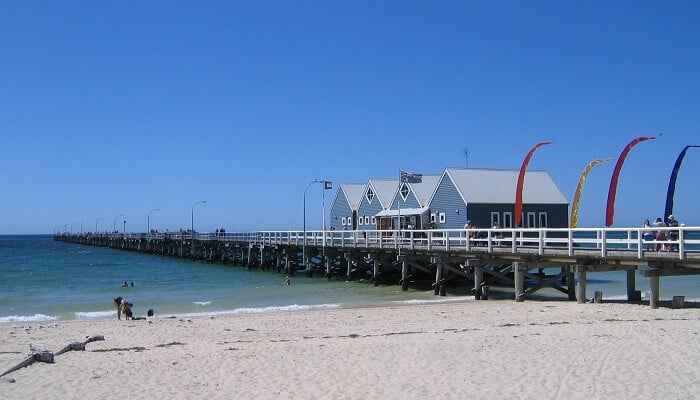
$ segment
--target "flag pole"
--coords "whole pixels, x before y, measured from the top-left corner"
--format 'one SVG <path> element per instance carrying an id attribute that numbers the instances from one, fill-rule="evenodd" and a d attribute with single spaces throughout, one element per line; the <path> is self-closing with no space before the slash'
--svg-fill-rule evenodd
<path id="1" fill-rule="evenodd" d="M 397 242 L 399 247 L 398 250 L 398 255 L 400 258 L 401 254 L 401 241 L 400 243 L 401 237 L 401 199 L 397 197 L 398 209 L 398 242 Z M 399 178 L 399 189 L 397 193 L 401 194 L 400 193 L 402 184 L 402 176 L 401 171 L 400 169 Z"/>

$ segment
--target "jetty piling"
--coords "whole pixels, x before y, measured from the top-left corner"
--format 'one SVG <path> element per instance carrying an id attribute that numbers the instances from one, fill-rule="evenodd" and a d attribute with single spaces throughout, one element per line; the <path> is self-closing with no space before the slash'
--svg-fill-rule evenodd
<path id="1" fill-rule="evenodd" d="M 290 275 L 301 269 L 310 277 L 315 273 L 331 277 L 337 275 L 349 280 L 371 277 L 374 284 L 400 284 L 403 291 L 415 283 L 417 288 L 433 280 L 435 295 L 445 295 L 452 282 L 461 282 L 469 292 L 472 281 L 475 299 L 485 299 L 490 285 L 511 286 L 514 300 L 519 301 L 544 288 L 552 288 L 581 303 L 586 303 L 586 281 L 588 273 L 624 270 L 626 274 L 628 301 L 641 301 L 641 292 L 636 289 L 636 273 L 650 278 L 650 307 L 659 307 L 659 279 L 663 276 L 700 274 L 700 239 L 693 239 L 689 232 L 700 231 L 700 227 L 682 227 L 685 231 L 675 251 L 657 252 L 646 251 L 637 236 L 640 232 L 633 228 L 565 229 L 512 229 L 507 241 L 487 229 L 488 233 L 484 239 L 464 240 L 471 236 L 469 230 L 430 230 L 402 238 L 384 231 L 348 231 L 306 232 L 306 241 L 300 231 L 270 231 L 217 234 L 64 234 L 55 235 L 54 240 L 58 241 L 214 262 L 231 263 L 253 268 L 283 270 Z"/>

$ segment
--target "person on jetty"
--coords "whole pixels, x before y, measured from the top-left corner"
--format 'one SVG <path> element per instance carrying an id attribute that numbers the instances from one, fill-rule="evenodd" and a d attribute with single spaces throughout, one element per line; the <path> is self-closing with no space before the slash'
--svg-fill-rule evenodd
<path id="1" fill-rule="evenodd" d="M 660 242 L 662 241 L 666 241 L 667 240 L 666 231 L 662 230 L 658 230 L 656 233 L 656 240 Z M 653 226 L 657 228 L 662 228 L 667 226 L 659 216 L 655 221 L 653 225 Z M 660 251 L 664 248 L 663 247 L 661 243 L 657 243 L 656 248 L 656 252 Z"/>
<path id="2" fill-rule="evenodd" d="M 674 215 L 670 214 L 667 219 L 667 226 L 672 227 L 679 227 L 679 222 L 675 219 Z M 679 238 L 679 230 L 672 230 L 668 232 L 668 241 L 677 241 Z M 678 243 L 672 243 L 667 246 L 667 251 L 678 251 Z"/>
<path id="3" fill-rule="evenodd" d="M 655 238 L 655 233 L 651 228 L 651 224 L 649 220 L 650 219 L 645 219 L 643 223 L 643 239 L 646 243 L 647 242 L 646 246 L 646 250 L 649 251 L 654 251 L 654 246 L 652 243 L 647 243 L 649 242 L 654 240 Z"/>

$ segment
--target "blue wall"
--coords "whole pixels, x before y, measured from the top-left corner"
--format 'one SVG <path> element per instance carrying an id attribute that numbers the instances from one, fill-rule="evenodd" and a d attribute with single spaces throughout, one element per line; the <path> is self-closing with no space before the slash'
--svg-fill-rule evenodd
<path id="1" fill-rule="evenodd" d="M 352 220 L 353 213 L 351 208 L 343 191 L 340 188 L 331 206 L 330 213 L 330 227 L 336 230 L 342 230 L 345 228 L 349 230 L 352 229 L 352 223 L 348 226 L 342 226 L 343 218 Z"/>

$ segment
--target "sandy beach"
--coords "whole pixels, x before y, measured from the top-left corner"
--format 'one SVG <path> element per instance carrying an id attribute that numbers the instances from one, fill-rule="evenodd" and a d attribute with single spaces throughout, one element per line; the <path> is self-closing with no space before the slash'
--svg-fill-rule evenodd
<path id="1" fill-rule="evenodd" d="M 0 398 L 113 399 L 201 399 L 392 399 L 396 398 L 583 399 L 700 399 L 700 308 L 650 310 L 648 306 L 624 304 L 581 304 L 562 302 L 469 301 L 453 303 L 208 317 L 157 316 L 150 321 L 107 320 L 32 323 L 28 331 L 19 323 L 0 324 L 0 374 L 30 356 L 29 344 L 40 350 L 55 351 L 94 334 L 104 335 L 106 340 L 88 343 L 85 351 L 71 351 L 56 356 L 53 364 L 38 362 L 0 378 Z"/>

